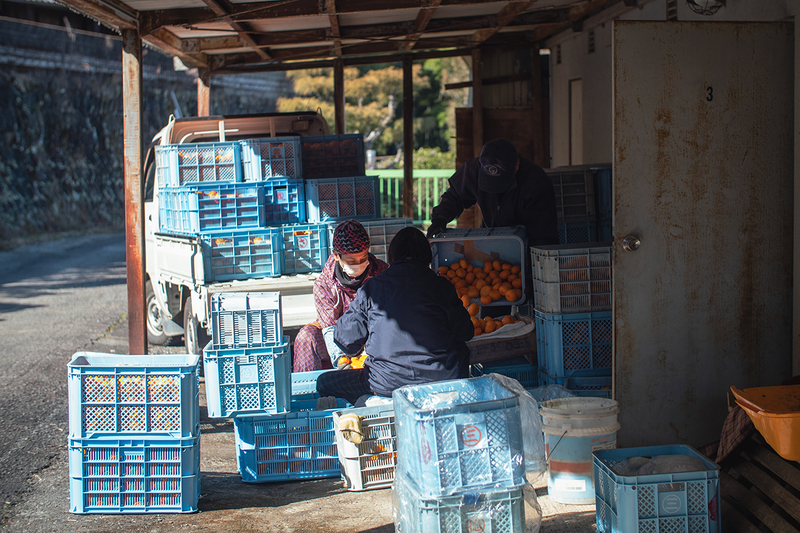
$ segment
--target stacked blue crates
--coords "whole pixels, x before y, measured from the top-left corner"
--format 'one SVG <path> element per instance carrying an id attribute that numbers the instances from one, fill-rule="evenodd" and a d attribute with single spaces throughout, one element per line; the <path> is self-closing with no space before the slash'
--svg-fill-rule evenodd
<path id="1" fill-rule="evenodd" d="M 610 241 L 612 237 L 611 216 L 611 164 L 606 165 L 584 165 L 554 168 L 545 170 L 553 184 L 557 201 L 559 244 L 566 244 Z"/>
<path id="2" fill-rule="evenodd" d="M 521 533 L 525 531 L 525 505 L 523 495 L 526 483 L 519 396 L 490 375 L 474 378 L 402 387 L 393 393 L 398 453 L 398 466 L 393 487 L 396 505 L 395 526 L 401 533 L 459 533 L 467 531 L 490 531 L 498 533 Z"/>
<path id="3" fill-rule="evenodd" d="M 610 242 L 600 243 L 571 244 L 531 247 L 531 258 L 538 359 L 541 385 L 553 384 L 565 386 L 577 395 L 611 397 L 612 376 L 611 371 L 613 353 L 612 342 L 613 327 L 611 310 L 612 300 L 612 247 Z"/>
<path id="4" fill-rule="evenodd" d="M 70 511 L 77 514 L 181 513 L 197 511 L 200 492 L 200 444 L 198 355 L 125 355 L 78 352 L 68 364 Z"/>

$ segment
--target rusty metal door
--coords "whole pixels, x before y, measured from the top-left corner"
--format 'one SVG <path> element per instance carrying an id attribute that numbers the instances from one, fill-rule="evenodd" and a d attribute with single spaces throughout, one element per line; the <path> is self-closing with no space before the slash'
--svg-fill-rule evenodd
<path id="1" fill-rule="evenodd" d="M 726 393 L 730 386 L 776 385 L 791 375 L 794 66 L 792 23 L 734 23 L 614 22 L 613 56 L 614 208 L 614 390 L 620 405 L 620 447 L 680 443 L 698 446 L 717 441 L 727 412 Z"/>

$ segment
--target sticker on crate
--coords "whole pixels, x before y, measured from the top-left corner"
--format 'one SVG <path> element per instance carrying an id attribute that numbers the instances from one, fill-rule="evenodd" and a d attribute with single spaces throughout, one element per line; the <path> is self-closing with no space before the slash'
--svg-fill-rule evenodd
<path id="1" fill-rule="evenodd" d="M 94 513 L 102 514 L 153 513 L 184 513 L 197 511 L 200 492 L 200 435 L 184 439 L 146 438 L 109 438 L 69 439 L 70 511 L 77 514 Z"/>
<path id="2" fill-rule="evenodd" d="M 306 222 L 305 188 L 304 190 L 303 180 L 272 179 L 263 183 L 265 199 L 265 226 L 301 223 Z"/>
<path id="3" fill-rule="evenodd" d="M 204 278 L 206 282 L 235 280 L 262 277 L 276 277 L 281 275 L 281 263 L 279 237 L 279 228 L 259 228 L 261 229 L 226 231 L 217 231 L 202 234 L 204 269 Z"/>
<path id="4" fill-rule="evenodd" d="M 254 348 L 279 345 L 283 338 L 280 292 L 234 292 L 232 293 L 213 293 L 210 299 L 213 349 L 236 348 Z"/>
<path id="5" fill-rule="evenodd" d="M 334 415 L 334 426 L 336 430 L 336 440 L 343 481 L 349 491 L 359 491 L 390 487 L 395 477 L 395 470 L 397 463 L 397 438 L 395 428 L 394 408 L 390 404 L 336 411 Z M 359 418 L 363 439 L 356 443 L 345 438 L 339 427 L 339 420 L 344 416 L 351 414 Z"/>
<path id="6" fill-rule="evenodd" d="M 179 438 L 197 436 L 199 429 L 199 408 L 198 355 L 125 355 L 79 352 L 74 354 L 68 366 L 69 420 L 71 438 L 114 437 L 137 435 L 160 436 Z"/>
<path id="7" fill-rule="evenodd" d="M 282 266 L 281 271 L 283 275 L 287 275 L 314 272 L 321 272 L 329 256 L 329 245 L 327 225 L 323 224 L 299 224 L 295 225 L 286 225 L 281 228 L 282 236 Z"/>
<path id="8" fill-rule="evenodd" d="M 271 414 L 286 412 L 289 408 L 291 397 L 291 356 L 289 348 L 289 338 L 285 335 L 281 344 L 270 347 L 227 349 L 214 350 L 208 347 L 204 349 L 203 357 L 208 413 L 209 418 L 224 418 L 242 415 Z"/>
<path id="9" fill-rule="evenodd" d="M 378 176 L 361 176 L 359 177 L 345 177 L 325 179 L 306 179 L 305 184 L 308 222 L 315 223 L 336 220 L 357 219 L 355 220 L 380 218 L 379 185 Z"/>
<path id="10" fill-rule="evenodd" d="M 528 257 L 527 239 L 524 228 L 518 227 L 504 227 L 500 228 L 457 229 L 438 234 L 431 241 L 433 257 L 432 264 L 433 269 L 453 282 L 460 297 L 468 296 L 475 310 L 479 306 L 504 306 L 523 303 L 526 298 L 527 284 L 526 277 Z"/>
<path id="11" fill-rule="evenodd" d="M 236 182 L 241 181 L 241 165 L 239 144 L 235 142 L 217 142 L 215 143 L 195 143 L 160 145 L 155 146 L 156 169 L 159 187 L 167 186 L 176 187 L 192 183 L 213 181 Z"/>
<path id="12" fill-rule="evenodd" d="M 720 467 L 688 445 L 663 445 L 645 447 L 598 450 L 593 452 L 594 478 L 597 531 L 606 533 L 634 531 L 666 531 L 681 530 L 690 533 L 721 533 L 720 509 L 722 504 L 719 475 Z M 639 458 L 648 459 L 667 456 L 660 467 L 638 464 L 647 471 L 621 467 L 630 459 Z M 684 456 L 684 460 L 670 468 L 669 456 Z"/>
<path id="13" fill-rule="evenodd" d="M 402 387 L 393 393 L 399 447 L 402 451 L 402 470 L 415 473 L 421 496 L 437 497 L 458 492 L 474 491 L 486 486 L 503 487 L 525 484 L 519 397 L 516 393 L 506 388 L 491 375 L 481 377 Z"/>
<path id="14" fill-rule="evenodd" d="M 243 481 L 256 483 L 287 480 L 337 477 L 341 475 L 337 452 L 333 415 L 336 409 L 316 410 L 317 400 L 292 401 L 290 412 L 277 415 L 237 417 L 234 421 L 234 429 L 237 452 L 237 466 Z M 345 407 L 344 400 L 338 399 L 337 408 Z"/>
<path id="15" fill-rule="evenodd" d="M 300 179 L 302 175 L 300 140 L 295 137 L 280 137 L 276 138 L 253 139 L 241 141 L 241 157 L 243 169 L 244 181 L 260 181 L 281 177 L 291 179 Z"/>

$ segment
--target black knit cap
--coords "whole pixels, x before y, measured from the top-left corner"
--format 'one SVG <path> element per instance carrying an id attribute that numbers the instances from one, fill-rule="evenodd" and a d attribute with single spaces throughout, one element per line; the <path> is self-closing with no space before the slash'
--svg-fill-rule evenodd
<path id="1" fill-rule="evenodd" d="M 479 188 L 485 192 L 496 193 L 501 193 L 506 191 L 511 187 L 518 157 L 516 150 L 510 142 L 504 139 L 499 138 L 485 143 L 479 157 L 480 166 L 478 184 Z"/>
<path id="2" fill-rule="evenodd" d="M 387 254 L 389 263 L 392 264 L 397 261 L 408 260 L 414 261 L 429 265 L 432 260 L 432 254 L 430 244 L 424 233 L 418 229 L 413 227 L 407 227 L 400 230 L 392 239 Z"/>

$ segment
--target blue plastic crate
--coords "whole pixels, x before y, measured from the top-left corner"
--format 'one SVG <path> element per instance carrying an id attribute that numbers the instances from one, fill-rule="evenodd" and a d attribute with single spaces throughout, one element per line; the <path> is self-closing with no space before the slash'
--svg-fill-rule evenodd
<path id="1" fill-rule="evenodd" d="M 570 376 L 575 370 L 602 369 L 611 369 L 613 350 L 612 344 L 613 324 L 612 311 L 555 315 L 542 313 L 535 310 L 538 361 L 540 369 L 553 376 Z"/>
<path id="2" fill-rule="evenodd" d="M 379 186 L 378 176 L 360 176 L 318 179 L 307 179 L 305 183 L 308 222 L 313 223 L 352 219 L 360 220 L 365 219 L 374 219 L 380 217 Z"/>
<path id="3" fill-rule="evenodd" d="M 213 143 L 196 143 L 161 145 L 155 146 L 155 154 L 157 181 L 159 187 L 175 187 L 200 182 L 218 181 L 227 182 L 241 182 L 241 162 L 240 147 L 237 142 L 215 142 Z"/>
<path id="4" fill-rule="evenodd" d="M 243 170 L 243 179 L 247 182 L 267 180 L 275 178 L 302 179 L 302 171 L 300 141 L 299 137 L 279 137 L 275 138 L 250 139 L 241 141 L 241 158 Z"/>
<path id="5" fill-rule="evenodd" d="M 203 249 L 204 277 L 206 282 L 223 281 L 264 277 L 276 277 L 281 276 L 280 228 L 261 228 L 259 229 L 209 232 L 201 235 Z"/>
<path id="6" fill-rule="evenodd" d="M 526 389 L 531 389 L 539 386 L 539 371 L 537 366 L 530 365 L 524 357 L 517 358 L 495 362 L 472 364 L 472 376 L 475 377 L 496 373 L 516 380 Z"/>
<path id="7" fill-rule="evenodd" d="M 291 373 L 291 389 L 292 401 L 305 400 L 314 400 L 320 397 L 316 389 L 317 383 L 317 379 L 321 374 L 331 371 L 335 369 L 324 369 L 324 370 L 301 372 L 295 372 Z"/>
<path id="8" fill-rule="evenodd" d="M 589 397 L 612 398 L 612 387 L 613 379 L 610 367 L 609 369 L 586 370 L 576 371 L 569 376 L 554 376 L 540 370 L 540 385 L 560 385 L 565 387 L 576 396 Z"/>
<path id="9" fill-rule="evenodd" d="M 519 265 L 523 272 L 529 272 L 529 252 L 525 230 L 521 227 L 499 227 L 497 228 L 464 228 L 449 229 L 444 233 L 440 233 L 430 240 L 433 255 L 432 264 L 433 271 L 437 271 L 440 266 L 449 266 L 464 258 L 475 267 L 482 267 L 485 261 L 497 259 L 515 265 Z M 497 306 L 519 305 L 525 301 L 527 292 L 528 276 L 521 276 L 522 284 L 522 296 L 514 302 L 510 302 L 503 298 L 486 305 Z M 479 302 L 479 298 L 473 298 L 472 302 Z"/>
<path id="10" fill-rule="evenodd" d="M 370 238 L 370 252 L 377 258 L 388 263 L 388 251 L 389 245 L 393 237 L 402 229 L 406 227 L 413 226 L 413 220 L 410 218 L 380 218 L 372 220 L 361 220 L 359 221 L 365 228 Z M 337 221 L 328 223 L 328 243 L 333 242 L 333 234 L 339 222 Z"/>
<path id="11" fill-rule="evenodd" d="M 94 513 L 102 514 L 129 513 L 183 513 L 197 511 L 200 492 L 200 435 L 192 438 L 182 439 L 149 438 L 145 439 L 129 438 L 111 438 L 69 439 L 70 511 L 77 514 Z"/>
<path id="12" fill-rule="evenodd" d="M 263 187 L 259 184 L 214 182 L 159 189 L 159 226 L 161 232 L 188 235 L 196 235 L 202 232 L 227 229 L 256 228 L 264 224 L 265 202 Z"/>
<path id="13" fill-rule="evenodd" d="M 589 243 L 598 241 L 597 234 L 597 222 L 595 218 L 590 220 L 567 222 L 558 222 L 557 227 L 559 238 L 559 244 Z"/>
<path id="14" fill-rule="evenodd" d="M 721 529 L 721 496 L 719 474 L 719 467 L 692 447 L 685 445 L 663 445 L 646 447 L 600 450 L 593 452 L 594 478 L 597 531 L 601 533 L 623 533 L 639 531 L 684 531 L 688 533 L 719 533 Z M 619 475 L 613 469 L 615 464 L 632 457 L 653 457 L 660 455 L 687 455 L 701 461 L 705 468 L 700 471 L 632 476 Z"/>
<path id="15" fill-rule="evenodd" d="M 71 438 L 112 437 L 128 437 L 133 435 L 162 436 L 176 438 L 187 438 L 199 435 L 199 392 L 198 355 L 126 355 L 79 352 L 74 354 L 68 366 L 69 420 Z"/>
<path id="16" fill-rule="evenodd" d="M 333 414 L 337 409 L 315 410 L 316 400 L 291 402 L 291 412 L 276 415 L 239 417 L 234 420 L 234 429 L 237 452 L 237 467 L 243 481 L 257 483 L 289 480 L 339 477 L 341 473 L 337 452 Z M 344 400 L 338 400 L 339 409 L 345 406 Z"/>
<path id="17" fill-rule="evenodd" d="M 599 241 L 613 241 L 613 231 L 612 222 L 610 218 L 604 218 L 598 220 L 597 232 Z"/>
<path id="18" fill-rule="evenodd" d="M 321 272 L 329 256 L 328 226 L 324 224 L 298 224 L 281 226 L 282 254 L 282 261 L 281 274 L 286 275 L 313 272 Z"/>
<path id="19" fill-rule="evenodd" d="M 394 484 L 395 497 L 399 510 L 396 525 L 397 533 L 470 533 L 474 532 L 509 533 L 524 533 L 528 530 L 526 526 L 524 492 L 522 487 L 500 488 L 491 488 L 476 492 L 472 492 L 437 498 L 426 497 L 418 492 L 413 482 L 402 475 Z"/>
<path id="20" fill-rule="evenodd" d="M 335 177 L 358 176 L 365 174 L 365 154 L 362 134 L 343 134 L 309 137 L 302 137 L 302 154 L 303 178 L 326 178 Z"/>
<path id="21" fill-rule="evenodd" d="M 275 225 L 306 223 L 305 189 L 303 180 L 290 180 L 275 178 L 262 183 L 264 189 L 265 203 L 265 209 L 264 224 L 268 226 Z"/>
<path id="22" fill-rule="evenodd" d="M 539 311 L 550 314 L 561 314 L 600 311 L 610 311 L 612 302 L 612 242 L 593 244 L 572 244 L 531 247 L 531 267 L 533 282 L 535 308 Z"/>
<path id="23" fill-rule="evenodd" d="M 595 183 L 594 170 L 585 166 L 577 166 L 552 169 L 546 171 L 552 182 L 556 198 L 557 216 L 559 222 L 579 221 L 596 217 Z"/>
<path id="24" fill-rule="evenodd" d="M 421 496 L 436 497 L 461 492 L 475 492 L 489 486 L 502 487 L 525 484 L 519 397 L 490 375 L 469 379 L 455 380 L 401 387 L 393 392 L 401 469 L 415 476 Z"/>
<path id="25" fill-rule="evenodd" d="M 210 299 L 212 334 L 212 349 L 271 347 L 281 343 L 283 338 L 280 292 L 233 292 L 231 293 L 213 293 Z"/>
<path id="26" fill-rule="evenodd" d="M 291 354 L 289 348 L 289 338 L 285 336 L 282 344 L 273 347 L 245 348 L 220 350 L 204 349 L 204 369 L 208 414 L 209 418 L 222 418 L 249 415 L 282 413 L 288 411 L 291 399 Z"/>
<path id="27" fill-rule="evenodd" d="M 596 209 L 597 218 L 600 220 L 606 219 L 610 220 L 612 217 L 613 206 L 612 187 L 612 165 L 604 165 L 592 169 L 594 174 Z"/>
<path id="28" fill-rule="evenodd" d="M 398 455 L 394 410 L 392 403 L 373 406 L 342 410 L 334 412 L 334 426 L 336 430 L 336 440 L 343 481 L 349 491 L 360 491 L 390 487 L 394 481 Z M 352 412 L 361 418 L 361 429 L 364 436 L 362 442 L 357 444 L 345 439 L 338 427 L 339 418 Z"/>

